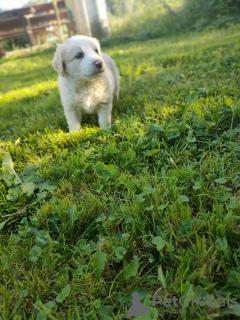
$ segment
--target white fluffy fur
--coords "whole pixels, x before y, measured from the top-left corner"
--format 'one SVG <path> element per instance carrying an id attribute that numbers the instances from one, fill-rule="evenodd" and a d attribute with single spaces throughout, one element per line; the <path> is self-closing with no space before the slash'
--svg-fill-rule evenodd
<path id="1" fill-rule="evenodd" d="M 82 113 L 97 113 L 99 120 L 99 126 L 106 128 L 111 126 L 111 115 L 113 99 L 115 96 L 118 100 L 119 86 L 119 77 L 116 65 L 109 55 L 101 53 L 99 43 L 95 38 L 91 38 L 84 36 L 75 36 L 68 39 L 62 44 L 57 46 L 52 65 L 59 75 L 59 86 L 60 94 L 70 132 L 75 131 L 79 131 L 81 127 Z M 97 68 L 96 63 L 102 63 L 102 69 Z M 84 54 L 85 57 L 79 58 L 78 54 Z"/>

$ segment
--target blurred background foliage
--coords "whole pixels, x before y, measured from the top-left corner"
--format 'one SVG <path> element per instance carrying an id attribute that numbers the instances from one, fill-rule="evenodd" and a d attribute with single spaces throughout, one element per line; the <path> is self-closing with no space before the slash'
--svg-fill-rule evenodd
<path id="1" fill-rule="evenodd" d="M 109 12 L 109 17 L 111 32 L 112 36 L 140 35 L 145 35 L 149 37 L 157 37 L 182 31 L 191 30 L 201 30 L 207 27 L 212 28 L 223 27 L 233 22 L 239 21 L 240 13 L 240 0 L 154 0 L 106 0 Z"/>
<path id="2" fill-rule="evenodd" d="M 233 23 L 240 21 L 240 0 L 106 0 L 111 34 L 111 38 L 102 42 L 106 46 L 111 45 L 116 42 L 147 38 L 156 38 L 168 35 L 194 30 L 200 31 L 206 28 L 213 29 L 226 27 Z M 25 36 L 18 39 L 12 39 L 4 41 L 4 49 L 8 51 L 29 46 Z M 69 11 L 69 16 L 73 19 L 71 4 L 71 0 L 65 0 Z M 42 3 L 49 0 L 29 0 L 26 5 Z M 54 42 L 57 39 L 53 38 Z"/>

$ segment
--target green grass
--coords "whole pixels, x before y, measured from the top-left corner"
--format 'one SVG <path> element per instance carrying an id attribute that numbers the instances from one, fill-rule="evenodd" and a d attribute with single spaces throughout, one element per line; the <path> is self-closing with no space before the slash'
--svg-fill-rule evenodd
<path id="1" fill-rule="evenodd" d="M 239 24 L 223 30 L 193 33 L 146 41 L 135 41 L 107 47 L 105 51 L 112 55 L 119 67 L 121 87 L 120 100 L 114 104 L 112 129 L 106 132 L 97 128 L 97 116 L 85 117 L 82 132 L 69 135 L 57 87 L 57 75 L 51 65 L 54 48 L 32 54 L 2 59 L 0 63 L 0 135 L 0 159 L 2 163 L 0 187 L 0 319 L 123 319 L 122 298 L 127 312 L 130 304 L 131 293 L 137 290 L 144 305 L 150 306 L 149 314 L 134 319 L 237 319 L 240 313 L 239 308 L 203 306 L 178 307 L 158 305 L 153 308 L 151 296 L 156 295 L 166 298 L 188 296 L 196 298 L 211 295 L 217 299 L 240 298 L 240 231 L 239 227 L 240 209 L 240 173 L 239 118 L 240 114 L 239 93 L 240 41 Z"/>

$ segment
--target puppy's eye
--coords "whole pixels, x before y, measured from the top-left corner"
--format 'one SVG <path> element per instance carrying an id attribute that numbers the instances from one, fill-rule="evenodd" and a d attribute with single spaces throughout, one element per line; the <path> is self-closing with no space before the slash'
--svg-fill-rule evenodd
<path id="1" fill-rule="evenodd" d="M 80 59 L 84 57 L 84 53 L 82 52 L 80 53 L 78 53 L 75 58 L 78 59 Z"/>
<path id="2" fill-rule="evenodd" d="M 99 50 L 97 49 L 95 49 L 95 51 L 98 55 L 99 54 Z"/>

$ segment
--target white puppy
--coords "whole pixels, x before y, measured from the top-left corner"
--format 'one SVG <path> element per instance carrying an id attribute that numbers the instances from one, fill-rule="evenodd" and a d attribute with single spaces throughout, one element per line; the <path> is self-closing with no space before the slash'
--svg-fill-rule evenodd
<path id="1" fill-rule="evenodd" d="M 100 45 L 97 39 L 84 36 L 75 36 L 68 39 L 62 44 L 58 45 L 54 57 L 52 64 L 54 68 L 59 74 L 59 86 L 60 94 L 70 132 L 80 130 L 82 117 L 82 112 L 91 113 L 97 113 L 99 120 L 99 126 L 106 128 L 111 126 L 111 115 L 113 99 L 115 96 L 118 100 L 119 86 L 119 75 L 115 64 L 109 55 L 100 52 Z"/>

